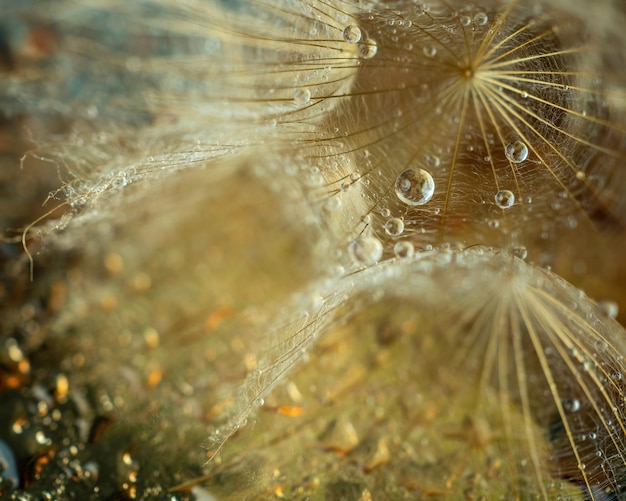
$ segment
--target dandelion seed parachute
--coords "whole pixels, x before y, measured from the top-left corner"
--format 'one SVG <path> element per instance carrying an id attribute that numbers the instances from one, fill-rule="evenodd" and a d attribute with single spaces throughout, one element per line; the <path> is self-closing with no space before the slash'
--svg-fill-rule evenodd
<path id="1" fill-rule="evenodd" d="M 388 261 L 347 276 L 326 286 L 315 286 L 296 301 L 292 309 L 307 311 L 303 317 L 294 319 L 292 315 L 279 319 L 274 348 L 259 361 L 259 368 L 249 376 L 234 407 L 231 425 L 213 437 L 218 450 L 257 405 L 312 348 L 319 338 L 343 322 L 360 324 L 359 317 L 379 302 L 389 305 L 406 302 L 420 314 L 419 325 L 412 334 L 417 337 L 437 336 L 437 349 L 430 363 L 444 371 L 459 371 L 465 384 L 460 391 L 471 392 L 474 403 L 467 412 L 473 416 L 490 416 L 492 429 L 502 428 L 496 448 L 506 460 L 505 468 L 514 480 L 508 488 L 519 495 L 549 499 L 554 477 L 575 481 L 594 499 L 604 499 L 599 495 L 619 495 L 623 490 L 626 437 L 626 418 L 623 406 L 625 391 L 621 376 L 626 368 L 622 354 L 626 348 L 625 332 L 614 320 L 604 317 L 599 307 L 574 288 L 552 273 L 535 267 L 509 254 L 481 248 L 462 251 L 424 252 L 414 258 Z M 495 401 L 499 402 L 500 414 L 487 410 Z M 517 418 L 510 405 L 518 408 Z M 530 466 L 520 467 L 526 460 Z"/>

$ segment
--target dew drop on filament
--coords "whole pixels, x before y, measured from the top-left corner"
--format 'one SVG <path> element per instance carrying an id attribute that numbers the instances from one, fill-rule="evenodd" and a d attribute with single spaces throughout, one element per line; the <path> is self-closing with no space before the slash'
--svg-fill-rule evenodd
<path id="1" fill-rule="evenodd" d="M 392 218 L 386 221 L 384 228 L 387 234 L 391 236 L 397 236 L 401 235 L 404 230 L 404 223 L 402 219 L 396 218 Z"/>
<path id="2" fill-rule="evenodd" d="M 355 263 L 362 265 L 370 265 L 376 263 L 381 259 L 383 251 L 382 243 L 376 238 L 372 236 L 361 235 L 351 242 L 349 246 L 349 252 Z"/>
<path id="3" fill-rule="evenodd" d="M 363 42 L 359 43 L 357 47 L 358 49 L 358 54 L 364 59 L 370 59 L 374 57 L 377 53 L 378 49 L 377 43 L 373 40 L 370 39 Z"/>
<path id="4" fill-rule="evenodd" d="M 395 193 L 400 200 L 406 204 L 414 206 L 418 205 L 422 205 L 428 202 L 434 194 L 435 186 L 434 179 L 428 171 L 421 169 L 407 169 L 398 176 L 395 182 Z"/>
<path id="5" fill-rule="evenodd" d="M 394 246 L 394 253 L 396 257 L 401 258 L 408 258 L 413 257 L 415 252 L 414 247 L 412 243 L 408 241 L 398 241 Z"/>
<path id="6" fill-rule="evenodd" d="M 311 91 L 307 88 L 298 88 L 294 90 L 293 96 L 295 103 L 299 105 L 303 105 L 307 104 L 310 100 L 311 96 Z"/>
<path id="7" fill-rule="evenodd" d="M 426 57 L 431 58 L 435 57 L 437 53 L 437 48 L 432 45 L 428 45 L 423 47 L 423 52 Z"/>
<path id="8" fill-rule="evenodd" d="M 523 142 L 519 141 L 515 141 L 515 142 L 507 144 L 505 148 L 505 154 L 507 159 L 513 163 L 520 163 L 524 161 L 528 158 L 528 147 Z"/>
<path id="9" fill-rule="evenodd" d="M 502 209 L 507 209 L 513 206 L 515 201 L 515 197 L 513 193 L 509 190 L 499 190 L 495 195 L 495 201 L 497 206 Z"/>
<path id="10" fill-rule="evenodd" d="M 343 37 L 346 42 L 352 44 L 356 44 L 361 40 L 362 34 L 361 30 L 358 26 L 354 25 L 349 25 L 344 28 L 343 33 Z"/>

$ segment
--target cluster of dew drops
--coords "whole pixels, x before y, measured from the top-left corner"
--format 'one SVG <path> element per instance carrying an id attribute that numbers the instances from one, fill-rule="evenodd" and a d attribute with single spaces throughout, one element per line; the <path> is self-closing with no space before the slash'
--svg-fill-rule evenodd
<path id="1" fill-rule="evenodd" d="M 396 178 L 394 185 L 394 192 L 399 201 L 408 206 L 420 206 L 425 205 L 435 196 L 436 188 L 434 178 L 428 170 L 421 168 L 410 168 L 402 171 Z M 383 254 L 383 244 L 374 235 L 363 234 L 351 241 L 348 248 L 351 257 L 357 265 L 370 265 L 379 261 Z M 369 39 L 364 39 L 362 31 L 357 25 L 347 25 L 343 31 L 343 37 L 346 43 L 357 44 L 359 56 L 365 59 L 373 58 L 377 53 L 377 44 L 375 40 Z M 529 155 L 528 146 L 520 140 L 516 140 L 506 145 L 504 152 L 505 158 L 513 164 L 519 164 L 527 160 Z M 501 209 L 510 209 L 515 203 L 515 195 L 511 190 L 501 189 L 494 194 L 495 205 Z M 385 222 L 384 229 L 386 234 L 393 237 L 400 237 L 404 230 L 404 220 L 393 216 Z M 399 258 L 412 257 L 415 252 L 414 245 L 408 241 L 398 241 L 394 246 L 394 255 Z M 484 13 L 479 13 L 474 18 L 475 24 L 484 25 L 488 19 Z M 434 57 L 436 53 L 436 48 L 429 46 L 424 46 L 424 53 L 425 57 Z M 440 159 L 431 156 L 429 163 L 439 165 Z M 463 16 L 462 23 L 466 25 L 472 22 L 469 17 Z M 293 97 L 297 102 L 301 92 L 297 90 Z"/>

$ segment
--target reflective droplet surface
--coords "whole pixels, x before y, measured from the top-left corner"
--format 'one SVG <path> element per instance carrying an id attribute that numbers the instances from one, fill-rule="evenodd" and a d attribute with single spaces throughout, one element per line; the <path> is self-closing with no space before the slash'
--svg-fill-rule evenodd
<path id="1" fill-rule="evenodd" d="M 566 411 L 571 412 L 577 412 L 581 409 L 581 404 L 580 400 L 576 399 L 572 399 L 574 400 L 568 400 L 564 402 L 563 403 L 563 407 Z"/>
<path id="2" fill-rule="evenodd" d="M 384 227 L 387 234 L 393 236 L 397 236 L 401 234 L 404 230 L 404 223 L 402 219 L 396 218 L 391 218 L 385 223 Z"/>
<path id="3" fill-rule="evenodd" d="M 372 39 L 359 43 L 358 48 L 358 52 L 359 56 L 365 59 L 369 59 L 374 57 L 377 53 L 378 49 L 377 43 Z"/>
<path id="4" fill-rule="evenodd" d="M 528 158 L 528 150 L 527 145 L 520 141 L 516 141 L 508 144 L 505 148 L 505 155 L 507 159 L 514 163 L 520 163 L 524 161 Z"/>
<path id="5" fill-rule="evenodd" d="M 496 205 L 502 209 L 507 209 L 513 206 L 515 201 L 515 197 L 513 193 L 509 190 L 499 190 L 495 195 L 495 199 Z"/>
<path id="6" fill-rule="evenodd" d="M 331 212 L 335 211 L 341 207 L 342 203 L 341 199 L 337 196 L 332 196 L 325 201 L 324 205 L 324 209 L 330 212 Z"/>
<path id="7" fill-rule="evenodd" d="M 428 45 L 423 47 L 423 52 L 426 57 L 431 58 L 435 57 L 437 53 L 437 48 L 432 45 Z"/>
<path id="8" fill-rule="evenodd" d="M 398 241 L 394 246 L 394 253 L 396 257 L 401 258 L 413 257 L 414 253 L 415 253 L 413 244 L 408 241 Z"/>
<path id="9" fill-rule="evenodd" d="M 525 260 L 527 257 L 528 253 L 526 247 L 521 246 L 519 247 L 513 248 L 511 252 L 512 252 L 513 256 L 514 256 L 520 259 Z"/>
<path id="10" fill-rule="evenodd" d="M 483 26 L 487 24 L 488 20 L 488 16 L 484 13 L 482 12 L 478 12 L 474 17 L 474 23 L 479 26 Z"/>
<path id="11" fill-rule="evenodd" d="M 345 41 L 352 44 L 356 44 L 360 41 L 362 37 L 362 33 L 359 27 L 355 25 L 349 25 L 344 28 L 343 33 L 343 37 Z"/>
<path id="12" fill-rule="evenodd" d="M 434 194 L 435 188 L 435 183 L 433 178 L 428 171 L 421 169 L 407 169 L 398 176 L 395 182 L 395 191 L 398 198 L 403 202 L 409 205 L 421 205 L 426 203 L 431 199 Z"/>
<path id="13" fill-rule="evenodd" d="M 307 104 L 310 100 L 311 96 L 310 90 L 307 88 L 298 88 L 294 90 L 293 97 L 296 104 L 303 105 Z"/>
<path id="14" fill-rule="evenodd" d="M 428 165 L 435 168 L 440 167 L 441 163 L 441 161 L 439 157 L 435 155 L 428 154 L 425 158 Z"/>
<path id="15" fill-rule="evenodd" d="M 366 265 L 370 265 L 375 263 L 381 259 L 383 251 L 382 243 L 376 238 L 372 236 L 361 235 L 351 242 L 349 246 L 349 252 L 354 261 L 358 264 Z"/>
<path id="16" fill-rule="evenodd" d="M 597 304 L 600 310 L 603 315 L 609 318 L 616 318 L 619 312 L 619 308 L 617 303 L 609 300 L 599 301 Z"/>

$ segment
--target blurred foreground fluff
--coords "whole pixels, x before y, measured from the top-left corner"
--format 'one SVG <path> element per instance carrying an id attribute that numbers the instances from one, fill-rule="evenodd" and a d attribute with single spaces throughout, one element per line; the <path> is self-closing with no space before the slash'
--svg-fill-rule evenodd
<path id="1" fill-rule="evenodd" d="M 0 5 L 0 140 L 3 218 L 0 362 L 0 493 L 10 499 L 574 499 L 604 501 L 626 499 L 626 337 L 617 306 L 624 303 L 626 196 L 626 93 L 625 14 L 620 2 L 396 1 L 180 1 L 94 2 L 1 0 Z"/>

